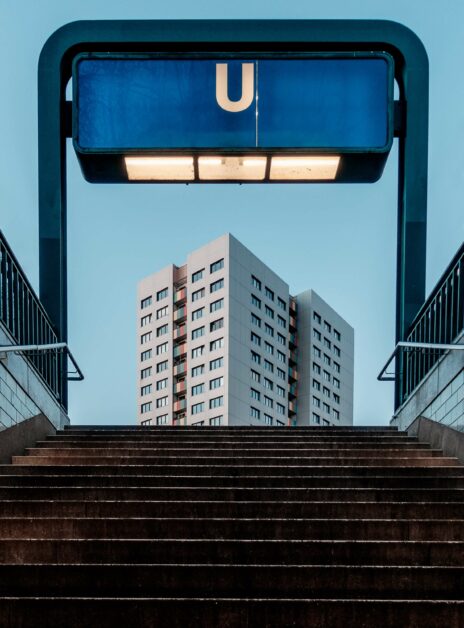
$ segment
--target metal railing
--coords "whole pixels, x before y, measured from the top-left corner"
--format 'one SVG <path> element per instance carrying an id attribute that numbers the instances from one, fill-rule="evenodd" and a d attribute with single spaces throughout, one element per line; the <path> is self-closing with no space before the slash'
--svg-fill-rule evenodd
<path id="1" fill-rule="evenodd" d="M 63 405 L 63 394 L 67 379 L 74 379 L 66 377 L 65 362 L 69 354 L 78 374 L 77 379 L 82 379 L 82 374 L 70 353 L 66 343 L 60 343 L 51 321 L 39 300 L 20 265 L 8 244 L 2 232 L 0 230 L 0 322 L 5 328 L 13 340 L 13 344 L 0 348 L 4 352 L 21 352 L 37 373 L 55 398 Z"/>
<path id="2" fill-rule="evenodd" d="M 385 376 L 385 372 L 394 357 L 397 356 L 396 367 L 396 375 L 399 391 L 397 407 L 402 405 L 443 355 L 446 351 L 463 348 L 455 342 L 464 331 L 464 243 L 463 243 L 415 318 L 404 341 L 398 343 L 393 353 L 378 378 L 383 381 L 393 379 Z"/>

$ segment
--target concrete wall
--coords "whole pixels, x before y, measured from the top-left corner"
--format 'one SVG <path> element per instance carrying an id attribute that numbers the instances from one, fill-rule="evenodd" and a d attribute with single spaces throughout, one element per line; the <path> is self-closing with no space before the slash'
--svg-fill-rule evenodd
<path id="1" fill-rule="evenodd" d="M 44 440 L 48 436 L 56 433 L 56 428 L 43 414 L 38 415 L 27 419 L 17 424 L 3 430 L 0 434 L 0 464 L 11 464 L 11 458 L 15 455 L 23 455 L 26 448 L 32 447 L 40 440 Z"/>
<path id="2" fill-rule="evenodd" d="M 464 350 L 446 352 L 441 359 L 437 362 L 425 378 L 401 407 L 397 410 L 390 423 L 400 429 L 406 429 L 420 416 L 426 417 L 464 431 Z M 464 345 L 464 333 L 456 341 Z"/>
<path id="3" fill-rule="evenodd" d="M 13 426 L 38 414 L 43 414 L 57 429 L 69 424 L 69 418 L 51 394 L 37 373 L 23 356 L 9 353 L 6 359 L 0 360 L 0 430 Z M 2 325 L 0 325 L 0 345 L 8 345 L 13 344 L 12 338 Z"/>
<path id="4" fill-rule="evenodd" d="M 464 434 L 437 422 L 423 417 L 418 417 L 408 428 L 408 435 L 417 437 L 419 441 L 428 443 L 434 449 L 441 449 L 445 456 L 455 457 L 464 463 Z"/>

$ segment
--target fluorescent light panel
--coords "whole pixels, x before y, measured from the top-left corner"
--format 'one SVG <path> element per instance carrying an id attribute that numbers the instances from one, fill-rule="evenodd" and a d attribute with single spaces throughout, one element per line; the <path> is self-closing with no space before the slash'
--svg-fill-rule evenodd
<path id="1" fill-rule="evenodd" d="M 267 156 L 250 156 L 244 157 L 208 156 L 201 156 L 198 158 L 199 178 L 202 180 L 237 180 L 244 181 L 261 180 L 265 179 Z"/>
<path id="2" fill-rule="evenodd" d="M 340 160 L 340 156 L 273 156 L 271 161 L 270 176 L 270 180 L 335 180 Z"/>
<path id="3" fill-rule="evenodd" d="M 125 163 L 128 179 L 135 181 L 167 181 L 171 180 L 186 181 L 190 181 L 194 179 L 194 166 L 193 157 L 189 156 L 173 157 L 137 157 L 125 156 Z"/>

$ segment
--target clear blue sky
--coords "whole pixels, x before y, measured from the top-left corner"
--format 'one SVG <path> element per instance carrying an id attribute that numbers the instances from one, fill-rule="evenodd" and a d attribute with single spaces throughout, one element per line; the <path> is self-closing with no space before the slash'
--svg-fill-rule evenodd
<path id="1" fill-rule="evenodd" d="M 392 414 L 392 385 L 375 382 L 377 373 L 394 346 L 397 154 L 392 150 L 383 178 L 375 185 L 331 186 L 92 186 L 84 181 L 70 146 L 68 171 L 69 193 L 69 343 L 87 377 L 84 383 L 70 384 L 70 415 L 75 423 L 98 422 L 131 423 L 135 416 L 135 289 L 138 279 L 172 262 L 181 263 L 189 251 L 229 230 L 290 284 L 293 293 L 312 287 L 353 325 L 356 333 L 355 356 L 355 423 L 386 423 Z M 464 106 L 464 36 L 464 3 L 460 0 L 326 0 L 322 3 L 305 0 L 236 0 L 232 3 L 179 0 L 173 4 L 147 0 L 45 0 L 0 0 L 0 143 L 0 224 L 34 286 L 38 289 L 37 154 L 36 71 L 40 50 L 49 35 L 61 25 L 79 19 L 296 18 L 371 18 L 399 20 L 411 28 L 422 38 L 430 57 L 430 153 L 427 285 L 429 291 L 464 238 L 463 174 Z"/>

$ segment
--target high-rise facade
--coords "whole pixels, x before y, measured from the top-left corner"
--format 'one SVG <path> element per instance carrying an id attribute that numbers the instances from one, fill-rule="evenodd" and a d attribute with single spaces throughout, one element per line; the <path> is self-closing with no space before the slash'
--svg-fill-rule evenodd
<path id="1" fill-rule="evenodd" d="M 144 425 L 348 425 L 352 423 L 353 369 L 353 329 L 312 290 L 295 297 L 290 296 L 287 284 L 229 233 L 187 255 L 187 262 L 182 266 L 171 265 L 144 279 L 138 284 L 137 341 L 138 422 Z"/>

